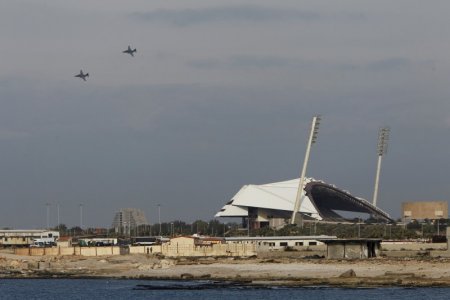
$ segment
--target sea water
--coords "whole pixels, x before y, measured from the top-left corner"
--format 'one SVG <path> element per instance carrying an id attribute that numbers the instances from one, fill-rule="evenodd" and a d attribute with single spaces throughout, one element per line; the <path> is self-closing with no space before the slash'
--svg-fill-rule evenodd
<path id="1" fill-rule="evenodd" d="M 408 299 L 450 299 L 450 288 L 402 288 L 398 287 L 386 288 L 339 288 L 318 286 L 297 288 L 293 287 L 257 287 L 236 285 L 219 285 L 216 288 L 215 283 L 198 281 L 169 281 L 135 280 L 85 279 L 0 279 L 0 299 L 62 299 L 66 300 L 77 299 L 185 299 L 193 300 L 208 299 L 243 299 L 247 300 L 256 299 L 306 299 L 310 300 L 318 299 L 323 300 L 327 299 L 336 300 L 356 299 L 361 300 L 381 300 L 393 299 L 397 300 Z"/>

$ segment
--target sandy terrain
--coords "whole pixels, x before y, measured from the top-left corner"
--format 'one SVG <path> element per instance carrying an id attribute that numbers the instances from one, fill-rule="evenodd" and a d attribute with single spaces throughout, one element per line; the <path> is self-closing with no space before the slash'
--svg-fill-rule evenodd
<path id="1" fill-rule="evenodd" d="M 380 258 L 365 260 L 338 261 L 334 260 L 318 259 L 311 260 L 282 258 L 263 259 L 253 258 L 249 259 L 213 258 L 182 259 L 158 258 L 153 256 L 137 255 L 131 255 L 104 257 L 41 257 L 17 256 L 10 253 L 0 252 L 0 277 L 19 278 L 50 277 L 105 277 L 128 278 L 169 279 L 210 279 L 219 280 L 250 281 L 254 284 L 271 284 L 312 285 L 321 284 L 347 286 L 401 285 L 416 286 L 450 286 L 450 259 L 416 259 L 406 258 L 394 259 Z M 347 276 L 340 276 L 347 271 Z"/>

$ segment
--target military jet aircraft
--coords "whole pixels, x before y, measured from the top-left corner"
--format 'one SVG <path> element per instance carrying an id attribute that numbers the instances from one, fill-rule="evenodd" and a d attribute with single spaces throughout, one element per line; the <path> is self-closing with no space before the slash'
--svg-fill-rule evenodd
<path id="1" fill-rule="evenodd" d="M 130 56 L 134 57 L 134 53 L 138 51 L 137 50 L 135 47 L 135 49 L 131 49 L 131 48 L 129 45 L 128 48 L 129 49 L 122 51 L 122 53 L 126 53 L 132 55 Z"/>
<path id="2" fill-rule="evenodd" d="M 86 77 L 89 77 L 89 73 L 84 74 L 82 70 L 79 71 L 81 72 L 73 77 L 77 77 L 83 79 L 85 81 L 86 81 Z"/>

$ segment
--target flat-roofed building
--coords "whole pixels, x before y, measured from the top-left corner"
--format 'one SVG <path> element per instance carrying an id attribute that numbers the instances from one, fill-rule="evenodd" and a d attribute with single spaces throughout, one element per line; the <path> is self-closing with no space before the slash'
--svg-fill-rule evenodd
<path id="1" fill-rule="evenodd" d="M 40 239 L 52 239 L 56 242 L 60 235 L 58 231 L 38 230 L 31 229 L 33 230 L 0 230 L 0 246 L 28 246 L 32 244 L 35 240 Z"/>
<path id="2" fill-rule="evenodd" d="M 402 202 L 402 216 L 405 221 L 418 220 L 422 220 L 427 219 L 434 220 L 443 218 L 448 219 L 448 201 L 421 201 L 419 202 Z"/>
<path id="3" fill-rule="evenodd" d="M 262 251 L 267 250 L 274 250 L 285 249 L 288 247 L 294 248 L 301 247 L 317 246 L 324 245 L 323 240 L 332 240 L 338 238 L 335 236 L 319 235 L 317 236 L 272 236 L 248 237 L 244 236 L 238 237 L 224 237 L 226 243 L 235 244 L 255 244 L 258 250 Z"/>

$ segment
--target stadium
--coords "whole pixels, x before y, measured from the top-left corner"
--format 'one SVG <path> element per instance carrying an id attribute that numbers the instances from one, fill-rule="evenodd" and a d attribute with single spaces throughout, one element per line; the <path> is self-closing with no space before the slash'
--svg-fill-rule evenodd
<path id="1" fill-rule="evenodd" d="M 299 183 L 299 179 L 291 180 L 260 185 L 245 185 L 238 192 L 220 211 L 216 213 L 215 217 L 232 218 L 242 218 L 243 227 L 249 226 L 252 230 L 268 226 L 273 227 L 285 226 L 291 218 L 297 193 Z M 303 200 L 299 210 L 302 220 L 307 221 L 336 222 L 335 223 L 351 222 L 357 219 L 371 218 L 383 223 L 393 223 L 394 221 L 387 213 L 371 204 L 366 200 L 352 195 L 348 192 L 326 183 L 312 178 L 306 178 L 303 190 Z"/>

